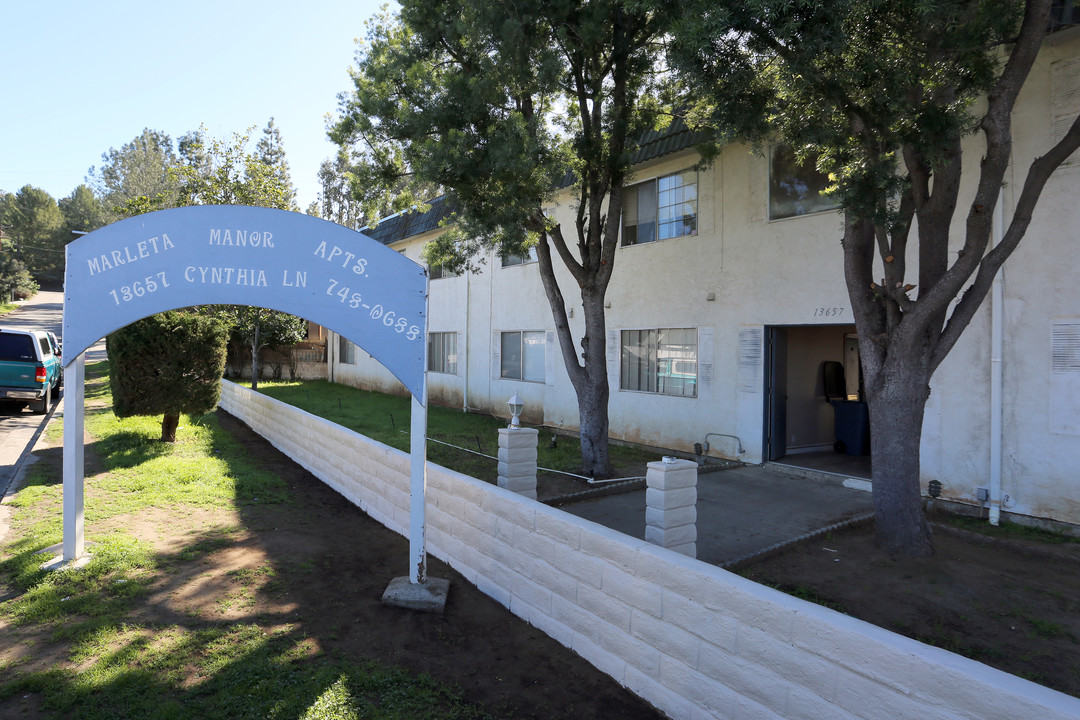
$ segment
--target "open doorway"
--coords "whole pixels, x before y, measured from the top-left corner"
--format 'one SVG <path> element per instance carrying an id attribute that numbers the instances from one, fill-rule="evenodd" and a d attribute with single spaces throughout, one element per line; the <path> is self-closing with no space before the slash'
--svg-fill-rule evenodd
<path id="1" fill-rule="evenodd" d="M 770 326 L 766 328 L 764 443 L 766 460 L 807 469 L 869 479 L 871 468 L 868 413 L 862 390 L 857 337 L 854 325 Z"/>

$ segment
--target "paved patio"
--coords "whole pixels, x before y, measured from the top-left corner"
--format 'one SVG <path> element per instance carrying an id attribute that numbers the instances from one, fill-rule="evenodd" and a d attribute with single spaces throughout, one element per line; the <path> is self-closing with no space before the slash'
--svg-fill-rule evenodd
<path id="1" fill-rule="evenodd" d="M 844 486 L 845 477 L 821 473 L 798 476 L 769 467 L 744 466 L 721 470 L 707 470 L 699 474 L 697 508 L 697 544 L 698 560 L 722 566 L 820 531 L 872 514 L 872 500 L 869 492 Z M 645 489 L 562 505 L 564 511 L 638 538 L 645 537 Z"/>

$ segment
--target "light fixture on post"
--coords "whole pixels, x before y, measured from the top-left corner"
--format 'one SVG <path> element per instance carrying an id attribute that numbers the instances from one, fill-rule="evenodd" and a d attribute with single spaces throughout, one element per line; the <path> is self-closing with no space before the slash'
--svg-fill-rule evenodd
<path id="1" fill-rule="evenodd" d="M 512 418 L 511 416 L 510 428 L 520 428 L 520 416 L 523 409 L 524 403 L 516 392 L 507 402 Z"/>

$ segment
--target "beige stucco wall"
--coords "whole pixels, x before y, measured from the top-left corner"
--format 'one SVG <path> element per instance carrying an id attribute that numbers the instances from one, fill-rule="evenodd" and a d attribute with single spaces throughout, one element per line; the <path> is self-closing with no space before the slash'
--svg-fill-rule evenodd
<path id="1" fill-rule="evenodd" d="M 699 178 L 698 234 L 619 249 L 608 297 L 608 364 L 612 387 L 609 409 L 613 437 L 687 452 L 709 432 L 737 436 L 744 452 L 737 456 L 735 441 L 713 440 L 712 453 L 755 463 L 763 460 L 764 372 L 760 343 L 767 325 L 822 329 L 818 342 L 828 344 L 852 318 L 842 271 L 841 215 L 829 212 L 777 221 L 768 221 L 768 170 L 765 158 L 742 146 L 731 146 Z M 1051 379 L 1051 329 L 1055 319 L 1080 317 L 1080 288 L 1070 253 L 1077 243 L 1080 211 L 1076 198 L 1080 169 L 1062 170 L 1047 186 L 1027 235 L 1003 271 L 1003 486 L 1008 511 L 1080 524 L 1079 492 L 1080 441 L 1056 421 L 1053 403 L 1061 401 L 1062 378 Z M 481 272 L 431 281 L 430 332 L 458 332 L 458 375 L 429 374 L 429 395 L 437 402 L 506 414 L 505 400 L 516 391 L 526 401 L 526 421 L 573 429 L 579 423 L 576 401 L 558 347 L 549 347 L 545 383 L 500 380 L 491 349 L 500 331 L 555 329 L 535 263 L 505 268 L 490 254 Z M 988 299 L 934 379 L 924 427 L 922 480 L 940 479 L 947 498 L 974 504 L 977 488 L 988 486 L 990 461 L 990 304 Z M 620 329 L 698 327 L 700 373 L 697 398 L 684 398 L 618 390 L 618 345 Z M 1051 63 L 1080 54 L 1080 39 L 1067 39 L 1045 48 L 1015 109 L 1013 169 L 1002 194 L 1004 223 L 1009 224 L 1028 164 L 1051 145 Z M 803 414 L 795 425 L 794 447 L 828 442 L 829 410 L 802 391 Z M 359 350 L 355 366 L 332 365 L 335 380 L 390 390 L 397 382 Z M 961 246 L 966 207 L 972 196 L 982 140 L 976 135 L 965 145 L 966 178 L 954 226 L 955 249 Z M 635 182 L 691 168 L 698 156 L 688 150 L 636 167 Z M 575 283 L 559 270 L 576 340 L 583 330 Z M 409 239 L 393 246 L 416 260 L 431 234 Z M 567 202 L 551 210 L 566 232 L 573 233 L 573 208 Z M 805 361 L 817 363 L 831 351 L 816 349 Z M 917 272 L 914 256 L 908 260 L 913 278 Z"/>

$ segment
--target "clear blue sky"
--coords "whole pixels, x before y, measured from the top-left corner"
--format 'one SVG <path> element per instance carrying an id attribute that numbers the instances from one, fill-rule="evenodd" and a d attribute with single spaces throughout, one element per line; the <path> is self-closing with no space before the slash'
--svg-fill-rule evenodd
<path id="1" fill-rule="evenodd" d="M 337 95 L 351 87 L 347 69 L 354 64 L 357 38 L 365 37 L 365 21 L 378 12 L 381 2 L 373 0 L 261 0 L 254 2 L 226 0 L 192 0 L 182 3 L 112 0 L 97 2 L 58 0 L 46 3 L 5 3 L 0 59 L 0 189 L 11 193 L 28 184 L 44 189 L 57 199 L 69 195 L 110 148 L 119 148 L 149 127 L 177 138 L 204 123 L 212 136 L 224 139 L 255 125 L 251 148 L 271 116 L 281 132 L 301 211 L 316 197 L 318 164 L 336 151 L 325 135 L 325 114 L 337 112 Z"/>

